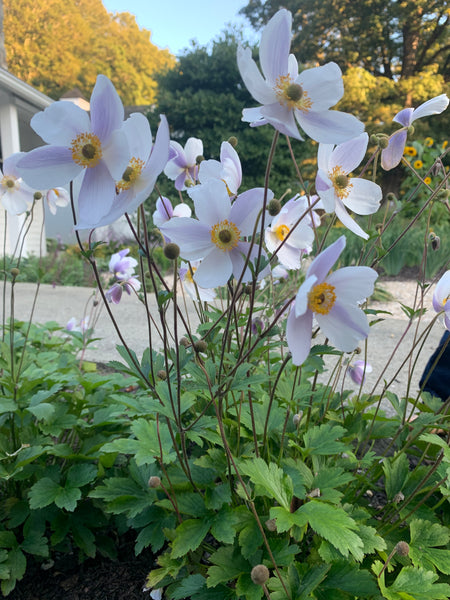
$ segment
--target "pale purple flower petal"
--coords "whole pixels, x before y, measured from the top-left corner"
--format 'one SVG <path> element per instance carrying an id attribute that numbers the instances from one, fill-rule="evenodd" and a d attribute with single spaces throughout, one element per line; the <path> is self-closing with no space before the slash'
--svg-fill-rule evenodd
<path id="1" fill-rule="evenodd" d="M 304 70 L 298 76 L 297 82 L 302 86 L 303 90 L 307 93 L 308 97 L 312 102 L 314 111 L 323 111 L 338 103 L 344 93 L 344 88 L 341 69 L 336 63 L 330 62 L 325 65 Z"/>
<path id="2" fill-rule="evenodd" d="M 264 197 L 264 188 L 253 188 L 239 195 L 234 202 L 231 207 L 229 218 L 233 223 L 239 223 L 239 228 L 242 236 L 249 236 L 253 234 L 256 226 L 256 233 L 258 230 L 257 223 L 261 216 L 260 214 L 262 210 Z M 268 189 L 267 196 L 269 202 L 273 197 L 273 192 Z"/>
<path id="3" fill-rule="evenodd" d="M 324 315 L 315 313 L 315 318 L 323 333 L 330 341 L 333 346 L 345 352 L 350 352 L 354 350 L 360 341 L 368 336 L 370 329 L 367 318 L 361 309 L 352 307 L 336 301 L 328 314 Z"/>
<path id="4" fill-rule="evenodd" d="M 263 118 L 281 133 L 302 141 L 303 139 L 299 132 L 294 116 L 294 112 L 284 105 L 278 103 L 274 104 L 268 104 L 261 107 L 260 112 Z"/>
<path id="5" fill-rule="evenodd" d="M 276 99 L 276 94 L 263 78 L 255 62 L 252 57 L 252 53 L 250 48 L 242 48 L 240 45 L 237 50 L 237 62 L 240 74 L 249 92 L 256 101 L 262 104 L 268 104 L 274 102 Z"/>
<path id="6" fill-rule="evenodd" d="M 272 17 L 262 33 L 259 54 L 260 62 L 262 71 L 269 85 L 273 87 L 277 82 L 278 77 L 288 74 L 288 61 L 291 39 L 292 15 L 287 9 L 281 9 Z"/>
<path id="7" fill-rule="evenodd" d="M 292 363 L 297 366 L 301 366 L 308 356 L 311 346 L 312 333 L 313 313 L 309 311 L 296 318 L 294 307 L 292 308 L 289 314 L 286 325 L 286 336 L 289 349 L 292 355 Z"/>
<path id="8" fill-rule="evenodd" d="M 211 179 L 202 184 L 188 189 L 188 194 L 194 202 L 195 214 L 199 220 L 211 226 L 217 223 L 225 220 L 229 218 L 231 206 L 231 202 L 224 182 L 220 180 Z"/>
<path id="9" fill-rule="evenodd" d="M 348 141 L 338 145 L 333 151 L 329 157 L 328 170 L 332 169 L 337 166 L 341 169 L 343 173 L 348 174 L 352 172 L 363 160 L 367 149 L 369 138 L 367 133 L 363 132 L 362 134 Z"/>
<path id="10" fill-rule="evenodd" d="M 122 296 L 123 289 L 121 285 L 117 283 L 115 283 L 110 289 L 105 292 L 106 299 L 111 303 L 118 304 L 119 304 Z"/>
<path id="11" fill-rule="evenodd" d="M 340 236 L 336 241 L 320 253 L 312 262 L 306 274 L 307 278 L 314 274 L 319 282 L 324 280 L 328 273 L 336 262 L 346 245 L 346 240 L 345 236 Z"/>
<path id="12" fill-rule="evenodd" d="M 45 142 L 57 146 L 70 146 L 72 142 L 79 134 L 91 131 L 91 124 L 89 118 L 88 113 L 73 103 L 68 101 L 57 101 L 50 105 L 43 111 L 36 113 L 30 121 L 30 125 Z"/>
<path id="13" fill-rule="evenodd" d="M 340 302 L 350 305 L 356 306 L 366 300 L 366 298 L 372 295 L 374 290 L 374 285 L 378 275 L 372 268 L 361 266 L 356 267 L 343 267 L 330 274 L 327 278 L 327 282 L 334 286 Z"/>
<path id="14" fill-rule="evenodd" d="M 82 167 L 74 162 L 70 148 L 58 146 L 44 146 L 35 149 L 24 155 L 18 164 L 18 170 L 28 185 L 36 189 L 46 189 L 63 186 L 83 171 Z"/>
<path id="15" fill-rule="evenodd" d="M 213 249 L 201 262 L 194 275 L 194 279 L 198 285 L 204 288 L 213 288 L 225 284 L 231 276 L 233 272 L 233 266 L 230 253 L 221 251 L 217 249 Z"/>
<path id="16" fill-rule="evenodd" d="M 90 108 L 92 132 L 103 142 L 109 138 L 113 131 L 121 127 L 124 119 L 124 110 L 123 105 L 111 81 L 106 76 L 99 74 L 90 99 Z"/>
<path id="17" fill-rule="evenodd" d="M 335 198 L 335 211 L 336 216 L 345 227 L 360 237 L 367 240 L 369 236 L 347 212 L 343 203 L 339 198 Z"/>
<path id="18" fill-rule="evenodd" d="M 295 115 L 300 126 L 305 132 L 310 137 L 318 142 L 330 144 L 331 143 L 340 143 L 360 135 L 364 129 L 364 124 L 351 114 L 333 110 L 318 112 L 311 110 L 307 112 L 296 110 Z"/>
<path id="19" fill-rule="evenodd" d="M 407 138 L 407 130 L 400 130 L 393 134 L 389 139 L 388 146 L 381 151 L 381 165 L 384 170 L 391 170 L 399 164 L 402 158 L 404 151 Z"/>
<path id="20" fill-rule="evenodd" d="M 356 360 L 353 364 L 348 367 L 347 371 L 351 378 L 355 384 L 360 385 L 364 383 L 366 374 L 372 372 L 372 366 L 368 363 L 363 360 Z"/>
<path id="21" fill-rule="evenodd" d="M 352 186 L 347 197 L 343 199 L 343 202 L 347 208 L 359 215 L 369 215 L 375 213 L 379 208 L 382 197 L 382 191 L 379 185 L 369 180 L 358 178 L 351 178 Z"/>
<path id="22" fill-rule="evenodd" d="M 433 298 L 433 307 L 436 312 L 440 312 L 445 309 L 446 311 L 450 306 L 450 270 L 447 270 L 438 282 L 434 291 Z"/>
<path id="23" fill-rule="evenodd" d="M 212 251 L 214 247 L 211 240 L 211 232 L 209 226 L 194 219 L 179 217 L 171 220 L 161 226 L 161 231 L 173 242 L 180 246 L 181 256 L 187 260 L 196 260 L 202 258 Z M 216 287 L 207 285 L 206 287 Z"/>
<path id="24" fill-rule="evenodd" d="M 116 196 L 115 187 L 115 183 L 108 170 L 100 161 L 97 166 L 86 170 L 79 194 L 78 203 L 78 217 L 79 219 L 78 228 L 87 228 L 82 224 L 87 223 L 97 224 L 109 211 L 112 207 Z"/>
<path id="25" fill-rule="evenodd" d="M 436 114 L 441 114 L 447 108 L 449 103 L 449 99 L 446 94 L 442 94 L 421 104 L 419 107 L 414 110 L 413 115 L 411 122 L 413 122 L 419 118 Z"/>

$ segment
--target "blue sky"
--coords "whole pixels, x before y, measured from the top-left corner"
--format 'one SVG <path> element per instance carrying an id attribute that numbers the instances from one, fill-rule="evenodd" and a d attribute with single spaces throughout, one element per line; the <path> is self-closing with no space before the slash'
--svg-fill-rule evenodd
<path id="1" fill-rule="evenodd" d="M 128 12 L 135 15 L 138 25 L 152 32 L 152 42 L 162 48 L 168 47 L 173 54 L 179 54 L 182 50 L 190 45 L 190 39 L 196 39 L 202 46 L 217 37 L 228 23 L 245 26 L 245 38 L 254 42 L 260 37 L 255 35 L 243 17 L 237 15 L 239 9 L 247 4 L 246 0 L 103 0 L 104 7 L 110 12 Z"/>

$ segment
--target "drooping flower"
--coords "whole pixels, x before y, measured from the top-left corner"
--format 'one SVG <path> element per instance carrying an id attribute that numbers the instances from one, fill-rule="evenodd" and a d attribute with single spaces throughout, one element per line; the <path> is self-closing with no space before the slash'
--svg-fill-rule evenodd
<path id="1" fill-rule="evenodd" d="M 74 332 L 85 333 L 89 328 L 89 315 L 87 315 L 78 323 L 77 319 L 73 316 L 67 323 L 65 329 L 70 332 Z"/>
<path id="2" fill-rule="evenodd" d="M 193 184 L 197 181 L 199 166 L 197 160 L 203 153 L 203 143 L 200 139 L 191 137 L 187 141 L 184 148 L 176 141 L 170 141 L 170 148 L 174 156 L 170 158 L 165 167 L 164 172 L 168 178 L 175 181 L 175 188 L 180 191 L 186 190 L 186 181 Z"/>
<path id="3" fill-rule="evenodd" d="M 161 121 L 153 144 L 150 126 L 147 118 L 140 113 L 133 113 L 125 122 L 122 129 L 128 141 L 131 154 L 131 158 L 116 184 L 117 194 L 109 211 L 98 221 L 80 219 L 76 229 L 85 229 L 109 225 L 126 213 L 131 214 L 143 203 L 153 190 L 157 178 L 167 163 L 169 155 L 169 144 L 170 140 L 169 127 L 165 115 L 160 115 Z"/>
<path id="4" fill-rule="evenodd" d="M 433 296 L 433 300 L 432 300 L 434 311 L 439 312 L 444 311 L 444 322 L 446 329 L 450 330 L 450 270 L 447 270 L 437 283 Z"/>
<path id="5" fill-rule="evenodd" d="M 50 189 L 46 191 L 45 197 L 47 204 L 51 214 L 55 215 L 58 207 L 61 208 L 68 206 L 70 202 L 70 197 L 69 193 L 64 187 L 60 187 Z"/>
<path id="6" fill-rule="evenodd" d="M 306 274 L 306 279 L 299 289 L 287 320 L 286 330 L 288 343 L 294 365 L 301 365 L 307 357 L 311 346 L 313 319 L 315 319 L 322 332 L 330 341 L 332 345 L 342 351 L 349 352 L 356 348 L 360 340 L 365 339 L 369 333 L 369 325 L 366 317 L 359 304 L 372 294 L 377 273 L 369 267 L 344 267 L 328 275 L 330 270 L 336 262 L 345 247 L 346 241 L 345 236 L 341 236 L 338 240 L 317 256 L 312 262 Z"/>
<path id="7" fill-rule="evenodd" d="M 200 300 L 206 302 L 210 302 L 216 297 L 216 293 L 215 289 L 201 287 L 195 283 L 193 277 L 200 264 L 201 261 L 193 261 L 189 263 L 182 261 L 180 265 L 179 272 L 180 279 L 185 290 L 194 301 Z"/>
<path id="8" fill-rule="evenodd" d="M 109 212 L 115 200 L 115 180 L 120 179 L 129 161 L 129 149 L 127 139 L 121 128 L 123 123 L 124 111 L 122 103 L 110 80 L 103 75 L 98 75 L 90 100 L 90 119 L 86 112 L 74 104 L 64 101 L 55 102 L 32 118 L 31 125 L 36 132 L 48 145 L 35 149 L 25 155 L 18 164 L 19 172 L 27 183 L 37 189 L 49 189 L 67 184 L 83 172 L 83 178 L 78 199 L 78 214 L 80 222 L 97 223 Z"/>
<path id="9" fill-rule="evenodd" d="M 329 143 L 339 143 L 358 135 L 363 131 L 364 127 L 360 121 L 350 114 L 328 110 L 341 99 L 344 91 L 341 71 L 337 64 L 329 63 L 323 66 L 305 70 L 299 74 L 297 60 L 290 52 L 292 16 L 288 10 L 281 9 L 272 17 L 262 33 L 259 54 L 263 78 L 252 56 L 251 49 L 238 46 L 237 57 L 238 67 L 243 80 L 252 97 L 263 106 L 244 110 L 242 120 L 248 122 L 253 126 L 257 126 L 269 123 L 277 130 L 286 135 L 302 140 L 295 119 L 305 133 L 318 142 Z"/>
<path id="10" fill-rule="evenodd" d="M 225 284 L 232 274 L 237 278 L 241 277 L 247 256 L 250 250 L 250 242 L 241 241 L 241 237 L 252 236 L 263 206 L 264 188 L 255 188 L 240 194 L 232 204 L 225 183 L 211 178 L 203 184 L 188 189 L 188 193 L 193 200 L 198 220 L 184 217 L 173 219 L 161 226 L 161 231 L 180 247 L 180 255 L 187 260 L 202 260 L 194 275 L 194 281 L 203 288 L 212 288 Z M 247 265 L 242 281 L 247 282 L 252 279 L 251 269 Z M 255 243 L 252 249 L 249 260 L 253 263 L 258 253 L 258 247 Z M 273 198 L 273 193 L 269 191 L 269 199 Z M 258 276 L 265 276 L 263 271 Z"/>
<path id="11" fill-rule="evenodd" d="M 228 142 L 221 143 L 220 158 L 220 162 L 215 160 L 205 160 L 200 163 L 198 178 L 201 184 L 212 178 L 221 180 L 226 183 L 228 191 L 231 196 L 235 196 L 242 182 L 242 169 L 239 157 L 233 146 Z"/>
<path id="12" fill-rule="evenodd" d="M 411 108 L 406 108 L 397 113 L 392 121 L 399 123 L 403 127 L 390 136 L 388 145 L 381 153 L 381 166 L 386 170 L 390 170 L 399 164 L 404 153 L 407 136 L 407 128 L 416 120 L 423 117 L 442 113 L 448 106 L 449 100 L 446 94 L 442 94 L 423 103 L 415 109 Z"/>
<path id="13" fill-rule="evenodd" d="M 160 228 L 166 222 L 175 217 L 190 217 L 192 213 L 191 208 L 185 203 L 180 203 L 173 208 L 171 201 L 167 198 L 162 196 L 156 200 L 156 209 L 153 214 L 153 222 L 156 227 Z M 165 242 L 170 242 L 170 239 L 164 236 Z"/>
<path id="14" fill-rule="evenodd" d="M 368 145 L 368 136 L 365 132 L 357 137 L 336 146 L 325 144 L 320 144 L 318 154 L 318 172 L 316 178 L 316 188 L 326 212 L 334 212 L 345 227 L 365 239 L 369 237 L 347 212 L 346 207 L 357 214 L 362 215 L 369 215 L 374 213 L 378 210 L 382 196 L 382 191 L 379 185 L 365 179 L 348 177 L 350 173 L 358 166 L 363 159 Z"/>
<path id="15" fill-rule="evenodd" d="M 356 360 L 350 365 L 348 367 L 347 371 L 354 383 L 361 385 L 365 380 L 367 373 L 372 373 L 372 366 L 364 360 Z"/>
<path id="16" fill-rule="evenodd" d="M 314 240 L 314 233 L 312 227 L 312 219 L 310 213 L 308 213 L 308 201 L 306 197 L 295 196 L 286 203 L 276 217 L 274 217 L 270 226 L 265 230 L 265 242 L 268 250 L 272 253 L 277 251 L 277 257 L 280 263 L 288 269 L 299 269 L 302 256 L 310 252 L 312 248 L 312 244 Z M 320 219 L 317 214 L 312 211 L 314 220 L 316 225 L 320 224 Z M 312 197 L 310 203 L 314 201 L 318 197 Z M 298 220 L 304 215 L 303 219 L 297 224 Z"/>
<path id="17" fill-rule="evenodd" d="M 119 304 L 122 296 L 123 291 L 124 289 L 129 296 L 132 291 L 137 292 L 140 290 L 141 284 L 139 280 L 136 277 L 132 276 L 127 279 L 117 282 L 108 290 L 105 293 L 106 298 L 110 303 Z"/>
<path id="18" fill-rule="evenodd" d="M 138 263 L 137 260 L 130 256 L 128 256 L 129 252 L 128 248 L 120 251 L 112 255 L 109 264 L 109 270 L 117 279 L 122 280 L 127 279 L 134 275 L 134 271 Z"/>
<path id="19" fill-rule="evenodd" d="M 3 206 L 7 212 L 13 215 L 18 215 L 26 212 L 29 203 L 33 201 L 34 190 L 27 185 L 22 179 L 16 167 L 17 164 L 26 153 L 20 152 L 12 155 L 3 161 L 3 173 L 0 169 L 0 199 Z"/>

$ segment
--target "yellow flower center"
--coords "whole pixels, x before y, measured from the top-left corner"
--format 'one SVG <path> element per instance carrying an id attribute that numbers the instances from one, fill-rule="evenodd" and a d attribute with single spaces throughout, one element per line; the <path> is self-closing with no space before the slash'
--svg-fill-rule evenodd
<path id="1" fill-rule="evenodd" d="M 122 176 L 122 178 L 117 184 L 117 189 L 120 191 L 127 190 L 132 187 L 140 175 L 144 166 L 144 162 L 140 159 L 132 157 Z"/>
<path id="2" fill-rule="evenodd" d="M 6 188 L 10 190 L 16 187 L 17 187 L 17 179 L 13 177 L 9 176 L 4 176 L 1 181 L 2 188 Z"/>
<path id="3" fill-rule="evenodd" d="M 295 108 L 304 112 L 308 112 L 312 106 L 312 102 L 308 96 L 308 93 L 303 89 L 301 85 L 292 82 L 289 75 L 279 76 L 276 82 L 275 88 L 274 88 L 279 102 L 287 106 L 291 109 Z"/>
<path id="4" fill-rule="evenodd" d="M 214 225 L 211 231 L 211 241 L 221 250 L 225 252 L 234 249 L 238 244 L 240 236 L 240 231 L 234 223 L 225 220 Z"/>
<path id="5" fill-rule="evenodd" d="M 184 278 L 185 280 L 186 281 L 192 284 L 194 283 L 193 278 L 193 276 L 197 268 L 192 266 L 189 268 L 188 268 Z"/>
<path id="6" fill-rule="evenodd" d="M 308 295 L 308 307 L 311 311 L 322 314 L 328 314 L 332 308 L 336 300 L 335 287 L 330 284 L 324 282 L 314 286 Z"/>
<path id="7" fill-rule="evenodd" d="M 284 241 L 284 240 L 287 236 L 289 234 L 290 230 L 288 226 L 284 224 L 281 224 L 276 227 L 274 232 L 280 241 Z"/>
<path id="8" fill-rule="evenodd" d="M 100 140 L 96 135 L 88 133 L 82 133 L 72 140 L 71 148 L 73 161 L 83 167 L 90 168 L 95 167 L 102 157 L 102 149 Z"/>
<path id="9" fill-rule="evenodd" d="M 335 166 L 329 174 L 331 180 L 336 194 L 340 199 L 347 198 L 353 186 L 347 174 L 345 174 L 340 166 Z"/>

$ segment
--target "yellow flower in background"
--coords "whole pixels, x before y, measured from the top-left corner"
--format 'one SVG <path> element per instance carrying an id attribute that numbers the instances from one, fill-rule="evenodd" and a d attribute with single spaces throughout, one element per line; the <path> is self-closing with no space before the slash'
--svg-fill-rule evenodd
<path id="1" fill-rule="evenodd" d="M 432 181 L 431 178 L 432 177 L 427 177 L 424 179 L 424 183 L 428 185 L 430 185 Z"/>
<path id="2" fill-rule="evenodd" d="M 425 146 L 430 147 L 434 144 L 434 142 L 433 138 L 429 137 L 426 137 L 424 142 L 425 144 Z"/>
<path id="3" fill-rule="evenodd" d="M 404 155 L 413 157 L 417 155 L 417 150 L 412 146 L 406 146 L 404 151 Z"/>
<path id="4" fill-rule="evenodd" d="M 448 145 L 448 140 L 445 140 L 442 145 L 442 149 L 445 150 Z"/>
<path id="5" fill-rule="evenodd" d="M 413 164 L 414 168 L 417 169 L 421 169 L 423 166 L 423 162 L 420 160 L 416 160 Z"/>

